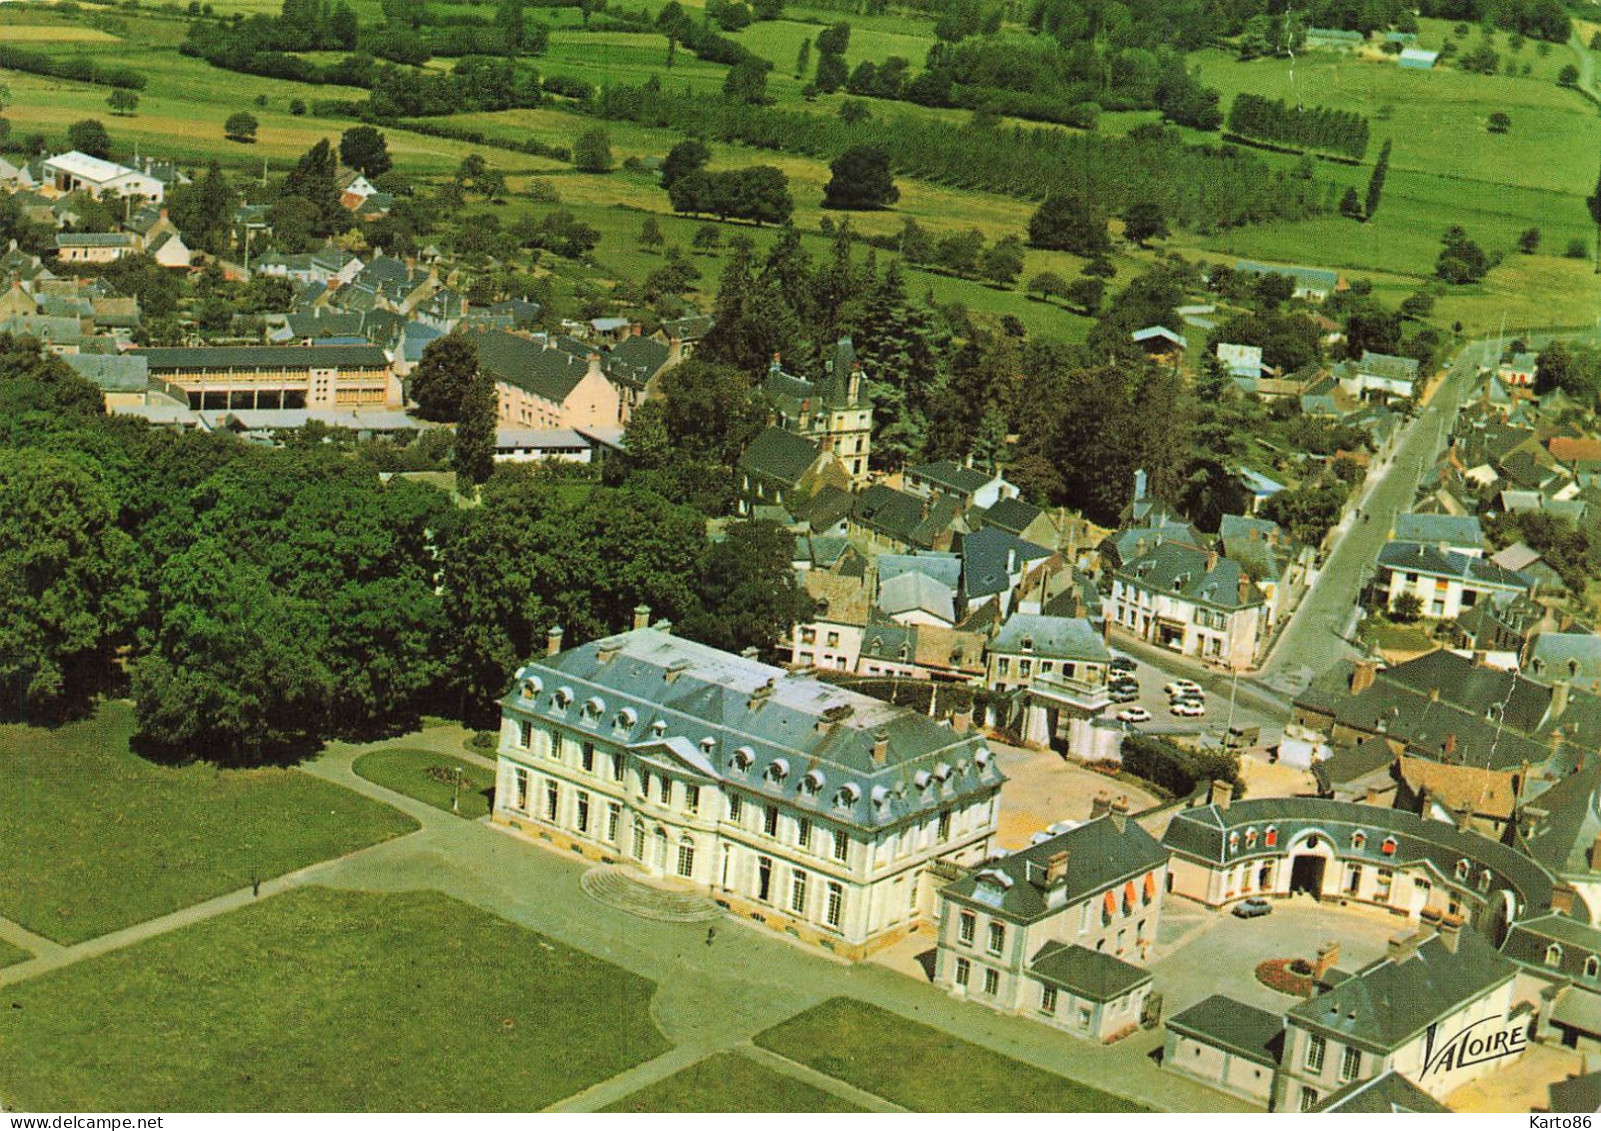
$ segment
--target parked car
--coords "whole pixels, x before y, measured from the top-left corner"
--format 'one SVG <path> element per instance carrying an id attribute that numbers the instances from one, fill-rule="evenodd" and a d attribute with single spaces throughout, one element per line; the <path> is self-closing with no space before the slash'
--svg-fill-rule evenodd
<path id="1" fill-rule="evenodd" d="M 1171 698 L 1176 698 L 1186 693 L 1195 694 L 1204 694 L 1203 689 L 1197 684 L 1185 678 L 1168 683 L 1164 688 L 1165 693 Z"/>
<path id="2" fill-rule="evenodd" d="M 1113 673 L 1133 673 L 1136 669 L 1136 662 L 1131 658 L 1124 656 L 1116 656 L 1110 661 L 1109 670 Z"/>
<path id="3" fill-rule="evenodd" d="M 1138 688 L 1114 687 L 1109 688 L 1109 697 L 1113 703 L 1125 703 L 1137 701 L 1139 695 Z"/>
<path id="4" fill-rule="evenodd" d="M 1244 918 L 1253 918 L 1271 914 L 1272 906 L 1266 899 L 1252 897 L 1244 900 L 1237 904 L 1230 911 L 1235 917 Z"/>
<path id="5" fill-rule="evenodd" d="M 1150 711 L 1143 707 L 1137 706 L 1122 710 L 1115 716 L 1118 721 L 1126 723 L 1142 723 L 1151 721 L 1152 717 Z"/>
<path id="6" fill-rule="evenodd" d="M 1170 713 L 1176 716 L 1189 717 L 1202 717 L 1206 714 L 1204 704 L 1189 700 L 1180 700 L 1174 702 L 1170 708 Z"/>

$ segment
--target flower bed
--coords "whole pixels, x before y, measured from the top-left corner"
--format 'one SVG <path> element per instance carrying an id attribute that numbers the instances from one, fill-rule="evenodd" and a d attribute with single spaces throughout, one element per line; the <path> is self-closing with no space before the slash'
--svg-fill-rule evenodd
<path id="1" fill-rule="evenodd" d="M 1256 979 L 1271 989 L 1285 994 L 1307 998 L 1313 995 L 1315 987 L 1311 966 L 1303 959 L 1270 959 L 1259 964 L 1255 970 Z"/>

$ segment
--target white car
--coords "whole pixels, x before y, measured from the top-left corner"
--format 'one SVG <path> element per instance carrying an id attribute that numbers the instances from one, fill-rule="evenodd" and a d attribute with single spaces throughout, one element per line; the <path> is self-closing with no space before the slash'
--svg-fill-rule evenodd
<path id="1" fill-rule="evenodd" d="M 1151 721 L 1152 717 L 1150 711 L 1143 707 L 1137 706 L 1121 710 L 1115 717 L 1117 721 L 1128 723 L 1142 723 Z"/>
<path id="2" fill-rule="evenodd" d="M 1188 717 L 1202 717 L 1206 714 L 1204 704 L 1193 700 L 1178 700 L 1171 706 L 1170 713 L 1177 716 Z"/>
<path id="3" fill-rule="evenodd" d="M 1197 695 L 1204 694 L 1203 689 L 1197 684 L 1190 680 L 1180 679 L 1168 683 L 1164 688 L 1165 693 L 1172 699 L 1188 695 Z"/>

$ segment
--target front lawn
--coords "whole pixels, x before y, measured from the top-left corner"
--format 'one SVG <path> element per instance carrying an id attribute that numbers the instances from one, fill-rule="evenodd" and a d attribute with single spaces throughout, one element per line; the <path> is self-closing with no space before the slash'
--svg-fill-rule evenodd
<path id="1" fill-rule="evenodd" d="M 7 1102 L 23 1110 L 256 1111 L 535 1111 L 658 1054 L 670 1047 L 647 1013 L 653 982 L 434 892 L 362 893 L 302 888 L 10 987 L 0 1021 L 0 1063 L 6 1064 Z"/>
<path id="2" fill-rule="evenodd" d="M 883 1009 L 851 998 L 833 998 L 757 1036 L 757 1045 L 913 1110 L 936 1112 L 1136 1112 L 1149 1110 L 1122 1098 L 1013 1059 Z"/>
<path id="3" fill-rule="evenodd" d="M 719 1053 L 698 1062 L 665 1079 L 655 1082 L 601 1110 L 611 1112 L 711 1112 L 854 1112 L 863 1110 L 848 1101 L 793 1077 L 774 1071 L 738 1053 Z"/>
<path id="4" fill-rule="evenodd" d="M 356 759 L 352 768 L 361 777 L 445 811 L 452 811 L 453 800 L 459 801 L 458 814 L 472 820 L 489 814 L 495 781 L 494 772 L 468 761 L 421 749 L 385 748 L 367 753 Z M 460 787 L 456 785 L 456 771 L 461 771 Z"/>
<path id="5" fill-rule="evenodd" d="M 1408 624 L 1392 621 L 1381 615 L 1370 617 L 1362 622 L 1359 635 L 1373 646 L 1381 650 L 1408 653 L 1428 652 L 1438 647 L 1427 623 L 1419 621 Z"/>
<path id="6" fill-rule="evenodd" d="M 221 770 L 205 764 L 174 768 L 151 764 L 129 751 L 132 710 L 113 704 L 92 719 L 50 730 L 12 725 L 0 727 L 0 879 L 0 914 L 47 938 L 70 945 L 249 885 L 253 876 L 264 880 L 412 831 L 417 823 L 399 811 L 293 769 Z"/>

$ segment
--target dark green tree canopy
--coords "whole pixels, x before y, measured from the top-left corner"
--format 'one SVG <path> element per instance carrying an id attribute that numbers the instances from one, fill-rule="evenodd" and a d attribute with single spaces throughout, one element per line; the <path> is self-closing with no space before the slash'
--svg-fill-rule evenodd
<path id="1" fill-rule="evenodd" d="M 899 192 L 894 183 L 887 151 L 875 144 L 848 148 L 830 166 L 832 177 L 824 186 L 824 207 L 857 210 L 874 210 L 888 207 L 899 199 Z"/>

